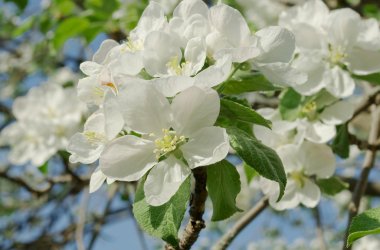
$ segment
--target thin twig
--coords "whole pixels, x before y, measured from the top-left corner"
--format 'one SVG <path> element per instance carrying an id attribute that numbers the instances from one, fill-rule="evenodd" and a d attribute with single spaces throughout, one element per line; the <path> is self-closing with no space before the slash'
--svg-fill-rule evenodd
<path id="1" fill-rule="evenodd" d="M 361 174 L 358 181 L 355 187 L 349 207 L 349 214 L 346 232 L 343 244 L 343 250 L 352 249 L 346 246 L 346 242 L 348 237 L 348 233 L 349 227 L 353 217 L 357 215 L 360 204 L 361 199 L 366 190 L 368 178 L 370 172 L 374 165 L 376 156 L 376 149 L 370 149 L 366 151 Z M 372 121 L 369 135 L 368 144 L 375 144 L 378 138 L 380 125 L 380 107 L 376 107 L 372 112 Z"/>
<path id="2" fill-rule="evenodd" d="M 319 242 L 319 249 L 322 250 L 326 250 L 328 249 L 326 243 L 324 236 L 323 229 L 323 227 L 321 219 L 320 211 L 319 206 L 316 206 L 313 210 L 314 218 L 315 216 L 316 226 L 317 226 L 316 231 Z"/>
<path id="3" fill-rule="evenodd" d="M 353 115 L 347 122 L 348 123 L 354 119 L 360 114 L 364 111 L 366 111 L 371 105 L 375 103 L 376 99 L 376 97 L 380 94 L 380 90 L 377 90 L 372 94 L 368 96 L 366 100 L 365 100 L 358 106 Z"/>
<path id="4" fill-rule="evenodd" d="M 222 237 L 213 247 L 212 249 L 215 250 L 223 250 L 227 248 L 231 243 L 245 227 L 251 223 L 269 204 L 269 202 L 268 197 L 263 197 L 256 205 L 243 215 L 229 231 L 225 234 Z"/>

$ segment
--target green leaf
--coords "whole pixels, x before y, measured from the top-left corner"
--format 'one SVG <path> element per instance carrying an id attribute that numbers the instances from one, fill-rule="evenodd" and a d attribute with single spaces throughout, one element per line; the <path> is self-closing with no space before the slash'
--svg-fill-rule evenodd
<path id="1" fill-rule="evenodd" d="M 246 176 L 248 185 L 251 181 L 252 181 L 254 177 L 258 176 L 257 172 L 255 171 L 253 167 L 249 166 L 248 164 L 244 162 L 243 165 L 244 172 Z"/>
<path id="2" fill-rule="evenodd" d="M 227 133 L 229 134 L 231 145 L 240 157 L 250 166 L 256 170 L 258 174 L 268 179 L 275 181 L 279 184 L 280 194 L 278 200 L 280 200 L 283 196 L 287 180 L 283 165 L 280 158 L 274 150 L 264 145 L 259 141 L 251 135 L 241 130 L 234 128 L 227 128 Z"/>
<path id="3" fill-rule="evenodd" d="M 338 126 L 337 127 L 337 134 L 331 146 L 334 153 L 341 157 L 341 158 L 345 159 L 349 157 L 349 146 L 350 146 L 348 129 L 347 124 L 343 124 Z"/>
<path id="4" fill-rule="evenodd" d="M 334 176 L 327 179 L 319 179 L 316 181 L 322 192 L 328 195 L 333 196 L 338 193 L 348 188 L 349 186 L 349 184 L 341 180 L 340 178 Z"/>
<path id="5" fill-rule="evenodd" d="M 267 128 L 271 128 L 271 122 L 262 117 L 262 116 L 249 107 L 243 105 L 234 101 L 226 99 L 221 99 L 221 104 L 220 113 L 218 119 L 217 124 L 225 124 L 234 126 L 238 122 L 242 123 L 255 124 L 267 127 Z"/>
<path id="6" fill-rule="evenodd" d="M 288 120 L 293 120 L 297 118 L 300 111 L 301 107 L 300 105 L 302 100 L 302 96 L 295 91 L 293 89 L 289 88 L 282 97 L 280 101 L 280 112 L 283 119 Z"/>
<path id="7" fill-rule="evenodd" d="M 26 20 L 12 32 L 12 37 L 16 38 L 17 37 L 23 34 L 31 29 L 33 25 L 35 20 L 34 17 L 31 17 Z"/>
<path id="8" fill-rule="evenodd" d="M 241 77 L 241 79 L 237 80 L 230 80 L 224 84 L 224 88 L 222 92 L 223 94 L 228 95 L 235 95 L 244 93 L 248 92 L 261 91 L 273 91 L 281 89 L 277 87 L 276 87 L 269 82 L 263 75 L 252 75 L 245 77 Z"/>
<path id="9" fill-rule="evenodd" d="M 236 167 L 226 160 L 217 163 L 209 166 L 207 166 L 207 185 L 208 193 L 212 201 L 213 206 L 213 210 L 212 221 L 218 221 L 226 219 L 233 215 L 236 212 L 241 210 L 236 207 L 236 198 L 239 193 L 241 189 L 240 176 L 236 169 Z"/>
<path id="10" fill-rule="evenodd" d="M 88 20 L 82 17 L 70 17 L 61 22 L 57 28 L 53 40 L 53 44 L 55 48 L 56 49 L 57 49 L 61 48 L 68 38 L 74 37 L 80 34 L 86 30 L 89 27 L 90 23 Z"/>
<path id="11" fill-rule="evenodd" d="M 46 161 L 43 165 L 39 166 L 39 168 L 37 169 L 41 170 L 39 171 L 45 175 L 49 174 L 48 173 L 48 161 Z"/>
<path id="12" fill-rule="evenodd" d="M 174 246 L 178 246 L 178 231 L 186 210 L 186 206 L 190 196 L 190 176 L 180 187 L 176 194 L 166 203 L 160 206 L 151 206 L 146 202 L 143 188 L 145 182 L 145 178 L 141 180 L 137 188 L 135 199 L 133 206 L 133 212 L 136 220 L 142 229 L 149 234 L 153 236 L 161 239 Z"/>
<path id="13" fill-rule="evenodd" d="M 358 239 L 368 235 L 375 234 L 379 234 L 380 232 L 380 208 L 375 208 L 366 211 L 361 214 L 360 214 L 353 218 L 349 230 L 349 235 L 347 241 L 347 246 L 353 245 L 351 244 Z"/>
<path id="14" fill-rule="evenodd" d="M 373 73 L 375 74 L 363 75 L 362 76 L 356 75 L 352 75 L 354 78 L 362 80 L 375 84 L 380 84 L 380 73 Z"/>

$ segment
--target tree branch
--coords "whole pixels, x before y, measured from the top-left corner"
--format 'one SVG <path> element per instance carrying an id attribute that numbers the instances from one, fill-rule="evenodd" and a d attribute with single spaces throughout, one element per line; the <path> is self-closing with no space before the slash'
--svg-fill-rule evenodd
<path id="1" fill-rule="evenodd" d="M 263 197 L 258 203 L 241 217 L 236 223 L 227 233 L 223 235 L 221 239 L 214 245 L 212 249 L 215 250 L 222 250 L 226 249 L 242 230 L 254 220 L 269 204 L 269 202 L 268 197 Z"/>
<path id="2" fill-rule="evenodd" d="M 193 174 L 195 181 L 195 186 L 194 191 L 191 198 L 190 205 L 190 212 L 189 210 L 190 217 L 189 221 L 186 227 L 180 240 L 179 247 L 180 250 L 186 250 L 190 249 L 195 242 L 197 240 L 201 230 L 205 227 L 205 223 L 202 218 L 205 208 L 205 204 L 207 197 L 208 193 L 206 189 L 207 176 L 207 172 L 204 167 L 200 167 L 193 170 Z M 165 248 L 166 250 L 170 250 L 177 249 L 170 245 L 166 245 Z"/>
<path id="3" fill-rule="evenodd" d="M 324 238 L 323 227 L 321 219 L 320 210 L 318 204 L 313 210 L 314 218 L 315 216 L 316 226 L 316 231 L 319 242 L 319 249 L 322 250 L 327 250 L 326 242 Z"/>
<path id="4" fill-rule="evenodd" d="M 343 250 L 351 249 L 351 247 L 346 247 L 346 242 L 348 237 L 348 233 L 349 227 L 353 217 L 357 215 L 361 199 L 361 198 L 365 192 L 367 185 L 368 177 L 370 172 L 374 165 L 376 156 L 376 149 L 368 149 L 366 152 L 365 157 L 363 162 L 362 171 L 360 175 L 359 179 L 355 187 L 349 207 L 349 214 L 346 232 L 343 244 Z M 372 112 L 372 121 L 369 135 L 368 144 L 375 144 L 377 140 L 379 134 L 380 122 L 380 107 L 376 107 Z"/>

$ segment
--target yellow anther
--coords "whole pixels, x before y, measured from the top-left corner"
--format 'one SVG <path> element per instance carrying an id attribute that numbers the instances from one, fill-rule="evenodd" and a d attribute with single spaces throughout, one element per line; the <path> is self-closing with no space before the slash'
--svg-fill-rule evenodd
<path id="1" fill-rule="evenodd" d="M 175 131 L 172 131 L 168 129 L 164 129 L 162 130 L 163 134 L 162 138 L 159 138 L 155 140 L 155 144 L 156 148 L 153 152 L 156 154 L 156 158 L 158 159 L 164 155 L 173 151 L 177 149 L 180 145 L 186 141 L 186 139 L 183 135 L 178 137 Z"/>
<path id="2" fill-rule="evenodd" d="M 115 84 L 111 82 L 102 82 L 101 85 L 106 86 L 111 88 L 115 95 L 119 94 L 118 93 L 118 89 L 116 85 L 117 84 Z"/>
<path id="3" fill-rule="evenodd" d="M 315 101 L 314 101 L 307 103 L 302 109 L 301 111 L 302 115 L 306 117 L 310 120 L 313 120 L 315 117 L 317 113 L 317 105 Z"/>
<path id="4" fill-rule="evenodd" d="M 329 60 L 332 63 L 330 64 L 337 65 L 343 63 L 343 60 L 347 57 L 347 53 L 345 52 L 345 48 L 341 46 L 330 46 L 329 51 L 330 51 Z"/>

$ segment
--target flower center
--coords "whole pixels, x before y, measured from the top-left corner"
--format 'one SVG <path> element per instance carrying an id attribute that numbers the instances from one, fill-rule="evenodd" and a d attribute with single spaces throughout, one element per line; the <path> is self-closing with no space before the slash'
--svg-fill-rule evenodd
<path id="1" fill-rule="evenodd" d="M 172 75 L 183 75 L 186 67 L 187 64 L 189 63 L 185 62 L 180 63 L 178 59 L 178 56 L 175 56 L 170 59 L 170 60 L 166 65 L 168 69 L 169 74 Z"/>
<path id="2" fill-rule="evenodd" d="M 304 178 L 305 178 L 304 174 L 300 171 L 295 171 L 290 174 L 290 177 L 295 181 L 297 185 L 301 188 L 305 185 L 305 181 Z"/>
<path id="3" fill-rule="evenodd" d="M 186 142 L 186 138 L 183 136 L 178 136 L 176 132 L 172 130 L 167 129 L 163 129 L 163 137 L 155 140 L 155 144 L 156 148 L 154 150 L 155 155 L 156 153 L 156 158 L 158 159 L 167 154 L 175 150 L 181 145 Z"/>
<path id="4" fill-rule="evenodd" d="M 139 39 L 137 40 L 130 40 L 124 44 L 127 45 L 121 50 L 123 51 L 127 51 L 134 52 L 143 50 L 143 41 Z"/>
<path id="5" fill-rule="evenodd" d="M 96 145 L 101 143 L 105 141 L 106 139 L 105 135 L 98 133 L 94 131 L 86 131 L 85 130 L 84 135 L 89 143 L 93 145 Z"/>
<path id="6" fill-rule="evenodd" d="M 343 63 L 343 60 L 347 57 L 347 53 L 345 52 L 345 48 L 341 46 L 331 46 L 330 44 L 329 49 L 330 53 L 328 59 L 332 65 L 338 65 Z"/>
<path id="7" fill-rule="evenodd" d="M 308 118 L 308 120 L 314 120 L 316 118 L 317 110 L 317 105 L 315 101 L 312 101 L 308 103 L 302 108 L 301 113 L 302 116 Z"/>

